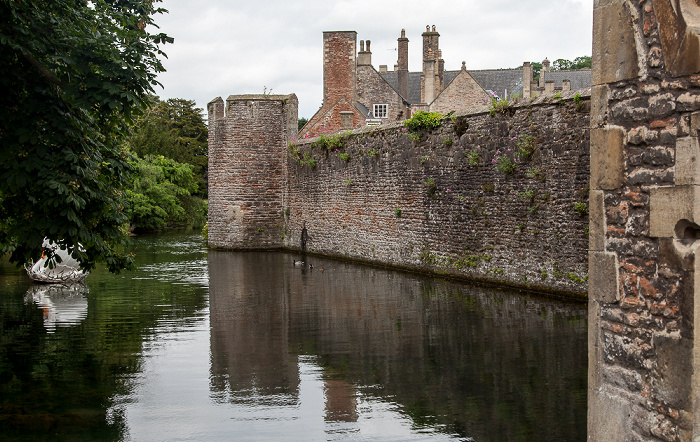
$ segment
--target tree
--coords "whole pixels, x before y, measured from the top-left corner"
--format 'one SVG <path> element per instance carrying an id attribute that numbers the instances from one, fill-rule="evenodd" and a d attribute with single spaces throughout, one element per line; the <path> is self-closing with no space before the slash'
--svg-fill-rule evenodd
<path id="1" fill-rule="evenodd" d="M 141 118 L 136 121 L 132 136 L 128 139 L 128 148 L 142 158 L 151 155 L 160 155 L 178 162 L 193 165 L 193 174 L 197 177 L 198 189 L 193 192 L 206 197 L 207 189 L 206 179 L 208 167 L 208 130 L 204 120 L 202 109 L 196 107 L 195 101 L 176 98 L 162 101 L 157 97 L 151 97 L 151 105 Z"/>
<path id="2" fill-rule="evenodd" d="M 304 117 L 298 119 L 298 130 L 301 131 L 301 129 L 305 126 L 308 121 L 308 119 Z"/>
<path id="3" fill-rule="evenodd" d="M 153 5 L 160 0 L 0 0 L 0 63 L 2 67 L 0 107 L 0 254 L 9 253 L 12 261 L 20 264 L 41 257 L 44 237 L 66 248 L 88 270 L 101 260 L 113 271 L 133 267 L 132 257 L 122 251 L 127 239 L 122 190 L 130 170 L 127 151 L 122 146 L 129 126 L 147 105 L 149 95 L 157 84 L 156 75 L 164 70 L 158 56 L 163 54 L 160 46 L 174 40 L 163 33 L 150 33 L 147 29 L 153 26 L 152 15 L 166 11 Z"/>
<path id="4" fill-rule="evenodd" d="M 131 161 L 134 168 L 126 194 L 126 213 L 134 230 L 146 231 L 178 226 L 203 226 L 206 220 L 207 207 L 205 202 L 192 194 L 197 191 L 198 185 L 192 165 L 178 162 L 160 155 L 149 155 L 144 158 L 135 158 Z"/>

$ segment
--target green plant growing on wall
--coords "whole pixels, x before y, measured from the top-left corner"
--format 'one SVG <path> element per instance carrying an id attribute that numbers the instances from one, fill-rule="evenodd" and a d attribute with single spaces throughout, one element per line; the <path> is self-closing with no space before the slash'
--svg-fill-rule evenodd
<path id="1" fill-rule="evenodd" d="M 509 99 L 501 99 L 497 97 L 492 97 L 489 106 L 489 112 L 491 116 L 495 116 L 497 114 L 502 114 L 504 115 L 513 113 L 512 104 Z"/>
<path id="2" fill-rule="evenodd" d="M 421 138 L 421 136 L 419 133 L 415 133 L 410 132 L 408 135 L 409 139 L 416 143 L 420 142 Z"/>
<path id="3" fill-rule="evenodd" d="M 538 169 L 534 167 L 529 167 L 526 171 L 526 176 L 533 179 L 537 179 L 538 181 L 545 182 L 546 178 L 545 174 Z"/>
<path id="4" fill-rule="evenodd" d="M 394 214 L 396 218 L 401 218 L 402 214 L 402 210 L 400 208 L 396 208 L 395 207 Z"/>
<path id="5" fill-rule="evenodd" d="M 425 175 L 422 177 L 424 177 L 423 184 L 427 191 L 430 196 L 431 194 L 431 196 L 435 194 L 437 190 L 437 185 L 434 179 Z"/>
<path id="6" fill-rule="evenodd" d="M 468 164 L 474 166 L 478 166 L 479 164 L 479 156 L 478 152 L 472 150 L 465 153 L 467 160 Z"/>
<path id="7" fill-rule="evenodd" d="M 516 148 L 516 155 L 522 158 L 529 159 L 533 156 L 536 149 L 535 140 L 532 136 L 524 134 L 519 134 L 511 138 L 511 140 L 514 144 Z"/>
<path id="8" fill-rule="evenodd" d="M 350 159 L 350 154 L 345 152 L 342 152 L 338 154 L 339 158 L 345 162 L 348 162 Z"/>
<path id="9" fill-rule="evenodd" d="M 420 164 L 422 165 L 430 160 L 430 155 L 425 155 L 420 157 Z"/>
<path id="10" fill-rule="evenodd" d="M 445 147 L 451 147 L 453 143 L 453 141 L 452 139 L 447 137 L 443 137 L 443 143 Z"/>
<path id="11" fill-rule="evenodd" d="M 500 171 L 506 175 L 511 174 L 515 171 L 515 164 L 511 158 L 507 155 L 499 150 L 497 150 L 496 154 L 492 160 L 492 162 L 496 167 Z"/>
<path id="12" fill-rule="evenodd" d="M 577 202 L 572 204 L 573 207 L 575 211 L 580 217 L 584 217 L 587 214 L 588 210 L 587 204 L 582 202 Z"/>

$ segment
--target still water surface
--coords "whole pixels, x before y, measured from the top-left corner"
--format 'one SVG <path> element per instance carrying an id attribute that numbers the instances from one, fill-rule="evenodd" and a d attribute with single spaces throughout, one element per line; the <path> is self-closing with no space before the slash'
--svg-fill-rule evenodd
<path id="1" fill-rule="evenodd" d="M 140 270 L 114 275 L 98 270 L 88 277 L 84 286 L 38 286 L 6 262 L 0 263 L 0 432 L 3 440 L 123 440 L 146 441 L 194 440 L 289 441 L 364 440 L 562 441 L 586 440 L 586 306 L 423 278 L 391 271 L 311 257 L 314 268 L 292 265 L 298 255 L 275 253 L 239 253 L 208 251 L 198 235 L 172 234 L 137 238 L 134 246 Z"/>

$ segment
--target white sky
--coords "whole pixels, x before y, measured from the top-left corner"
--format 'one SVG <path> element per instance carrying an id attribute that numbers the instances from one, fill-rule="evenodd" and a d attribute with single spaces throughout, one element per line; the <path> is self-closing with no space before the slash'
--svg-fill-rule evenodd
<path id="1" fill-rule="evenodd" d="M 165 89 L 156 88 L 156 94 L 163 98 L 182 98 L 196 101 L 197 106 L 205 109 L 208 102 L 219 96 L 225 99 L 230 95 L 263 92 L 265 88 L 275 94 L 295 93 L 299 100 L 299 117 L 310 118 L 320 107 L 322 100 L 322 31 L 357 31 L 359 40 L 371 40 L 372 63 L 376 69 L 382 63 L 392 69 L 397 59 L 397 40 L 403 27 L 409 42 L 409 71 L 421 71 L 422 33 L 427 25 L 436 25 L 446 70 L 457 70 L 465 60 L 468 69 L 514 68 L 524 61 L 540 61 L 546 57 L 553 61 L 559 58 L 573 60 L 576 56 L 591 55 L 593 0 L 430 0 L 308 0 L 303 2 L 292 0 L 165 0 L 158 5 L 169 10 L 168 14 L 155 16 L 155 20 L 161 30 L 175 39 L 174 44 L 164 47 L 169 59 L 163 60 L 167 71 L 158 77 Z"/>

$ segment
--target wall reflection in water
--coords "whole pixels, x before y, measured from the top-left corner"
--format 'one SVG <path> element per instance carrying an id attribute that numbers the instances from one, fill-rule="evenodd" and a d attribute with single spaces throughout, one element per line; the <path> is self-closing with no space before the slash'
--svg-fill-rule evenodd
<path id="1" fill-rule="evenodd" d="M 235 253 L 209 251 L 211 331 L 211 393 L 218 401 L 293 405 L 300 400 L 299 358 L 311 354 L 323 370 L 325 422 L 357 422 L 362 420 L 362 398 L 371 397 L 396 405 L 403 415 L 410 417 L 414 428 L 437 428 L 447 434 L 484 440 L 584 440 L 586 432 L 586 306 L 426 279 L 385 270 L 310 257 L 314 267 L 292 265 L 292 255 L 269 253 Z"/>

